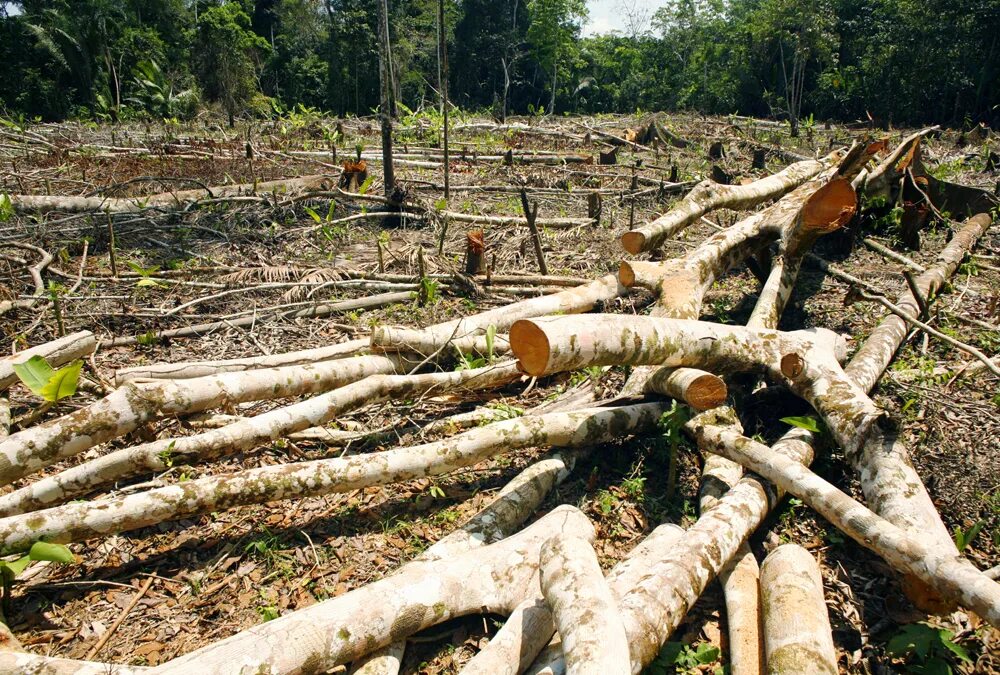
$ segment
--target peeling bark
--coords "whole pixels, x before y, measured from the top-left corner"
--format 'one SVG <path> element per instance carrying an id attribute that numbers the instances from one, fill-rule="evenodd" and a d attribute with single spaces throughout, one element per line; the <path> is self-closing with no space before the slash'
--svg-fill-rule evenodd
<path id="1" fill-rule="evenodd" d="M 838 675 L 837 661 L 830 623 L 824 598 L 822 579 L 819 565 L 806 549 L 793 544 L 787 544 L 777 548 L 768 555 L 761 568 L 761 589 L 764 612 L 764 636 L 767 672 L 772 675 Z"/>

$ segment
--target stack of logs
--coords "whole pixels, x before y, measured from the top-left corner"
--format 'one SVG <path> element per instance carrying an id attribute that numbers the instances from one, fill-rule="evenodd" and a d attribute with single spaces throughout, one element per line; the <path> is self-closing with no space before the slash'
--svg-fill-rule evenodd
<path id="1" fill-rule="evenodd" d="M 304 395 L 301 401 L 188 436 L 160 438 L 103 454 L 0 495 L 0 554 L 23 553 L 36 541 L 77 542 L 243 505 L 342 492 L 451 472 L 520 447 L 552 447 L 552 453 L 524 470 L 482 512 L 390 577 L 251 628 L 143 673 L 315 673 L 353 662 L 356 673 L 396 673 L 408 635 L 452 618 L 484 611 L 510 617 L 490 643 L 465 666 L 464 673 L 636 673 L 650 663 L 712 579 L 720 577 L 727 601 L 731 672 L 838 672 L 817 565 L 804 549 L 783 545 L 760 566 L 745 542 L 785 493 L 794 495 L 898 572 L 915 603 L 939 608 L 960 605 L 1000 627 L 1000 586 L 960 556 L 892 426 L 868 395 L 910 330 L 907 318 L 889 314 L 846 364 L 845 340 L 826 328 L 781 332 L 776 326 L 816 238 L 841 228 L 855 216 L 859 195 L 893 197 L 921 171 L 918 132 L 882 158 L 880 144 L 861 144 L 796 164 L 746 186 L 701 182 L 669 213 L 621 237 L 630 254 L 650 251 L 715 209 L 743 209 L 774 202 L 671 261 L 624 261 L 618 273 L 581 286 L 419 330 L 378 326 L 369 338 L 313 350 L 246 359 L 146 366 L 116 372 L 116 389 L 93 405 L 0 439 L 0 485 L 8 485 L 167 416 L 189 415 L 236 403 Z M 124 494 L 73 501 L 175 464 L 211 461 L 284 436 L 305 432 L 366 404 L 452 388 L 481 389 L 590 366 L 634 365 L 619 402 L 534 414 L 475 427 L 442 440 L 370 454 L 268 466 Z M 563 504 L 520 529 L 573 466 L 579 448 L 654 431 L 666 407 L 663 396 L 684 401 L 699 412 L 684 427 L 705 455 L 700 518 L 686 531 L 672 524 L 656 528 L 619 564 L 604 575 L 592 547 L 595 527 L 579 509 Z M 745 436 L 728 400 L 726 376 L 750 372 L 780 383 L 812 405 L 860 478 L 868 508 L 810 471 L 815 438 L 808 430 L 793 428 L 769 448 Z M 765 250 L 774 252 L 753 312 L 745 327 L 700 321 L 705 293 L 726 271 Z M 938 257 L 895 304 L 910 316 L 919 314 L 914 292 L 931 299 L 990 225 L 989 215 L 972 213 Z M 8 635 L 10 650 L 0 652 L 2 672 L 131 673 L 137 668 L 45 657 L 21 651 Z M 13 383 L 12 363 L 39 352 L 55 365 L 94 351 L 93 335 L 77 334 L 0 362 L 0 387 Z M 512 355 L 478 369 L 402 374 L 459 352 L 484 351 L 488 333 L 492 352 Z M 657 301 L 648 317 L 587 313 L 637 287 L 653 291 Z M 949 187 L 924 181 L 914 183 L 945 194 Z"/>

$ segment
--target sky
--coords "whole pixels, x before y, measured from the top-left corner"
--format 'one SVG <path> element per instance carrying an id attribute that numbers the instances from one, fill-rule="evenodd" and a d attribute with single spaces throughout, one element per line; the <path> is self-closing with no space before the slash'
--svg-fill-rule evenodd
<path id="1" fill-rule="evenodd" d="M 625 29 L 625 22 L 624 13 L 621 9 L 622 4 L 636 7 L 651 16 L 659 8 L 666 4 L 666 0 L 623 0 L 600 0 L 588 0 L 587 4 L 589 12 L 589 18 L 583 32 L 585 36 Z"/>

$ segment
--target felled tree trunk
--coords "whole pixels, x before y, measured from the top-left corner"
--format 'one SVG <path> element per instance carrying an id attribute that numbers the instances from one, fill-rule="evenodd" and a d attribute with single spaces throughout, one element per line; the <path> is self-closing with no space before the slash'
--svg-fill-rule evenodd
<path id="1" fill-rule="evenodd" d="M 847 349 L 843 338 L 829 330 L 818 328 L 786 332 L 753 329 L 706 322 L 645 316 L 589 314 L 585 315 L 545 317 L 518 321 L 510 330 L 511 348 L 522 370 L 533 377 L 598 365 L 629 365 L 660 364 L 666 366 L 687 366 L 714 369 L 718 372 L 761 371 L 779 372 L 782 356 L 799 353 L 804 358 L 815 357 L 818 362 L 835 361 Z M 815 392 L 814 397 L 823 398 L 826 392 Z"/>
<path id="2" fill-rule="evenodd" d="M 703 421 L 696 418 L 688 424 L 697 439 L 712 451 L 735 461 L 787 492 L 801 499 L 858 543 L 881 556 L 894 568 L 918 578 L 942 596 L 975 612 L 995 626 L 1000 626 L 1000 586 L 956 553 L 953 546 L 945 546 L 921 533 L 909 532 L 890 523 L 815 474 L 804 465 L 711 420 Z"/>
<path id="3" fill-rule="evenodd" d="M 135 675 L 148 672 L 149 668 L 138 666 L 128 666 L 44 656 L 22 652 L 0 652 L 0 672 L 13 674 L 40 675 Z"/>
<path id="4" fill-rule="evenodd" d="M 514 449 L 532 446 L 577 447 L 609 441 L 627 434 L 653 429 L 665 408 L 660 402 L 619 407 L 603 408 L 519 418 L 481 427 L 445 440 L 371 454 L 264 467 L 225 475 L 208 477 L 114 498 L 71 503 L 52 508 L 0 519 L 0 555 L 28 550 L 33 542 L 43 540 L 58 543 L 78 541 L 237 506 L 334 493 L 446 473 Z"/>
<path id="5" fill-rule="evenodd" d="M 490 325 L 496 325 L 498 332 L 504 332 L 517 319 L 554 313 L 573 313 L 590 311 L 596 305 L 626 294 L 629 290 L 620 284 L 616 275 L 608 275 L 591 282 L 555 293 L 525 300 L 460 319 L 439 324 L 420 330 L 402 329 L 384 326 L 377 327 L 369 340 L 355 340 L 337 345 L 270 356 L 219 361 L 153 365 L 120 370 L 117 375 L 118 382 L 141 378 L 180 379 L 269 367 L 304 364 L 352 355 L 372 344 L 387 351 L 397 351 L 414 347 L 419 353 L 432 354 L 448 345 L 450 341 L 483 336 Z"/>
<path id="6" fill-rule="evenodd" d="M 780 172 L 746 185 L 720 185 L 711 181 L 700 182 L 684 199 L 682 203 L 663 216 L 642 227 L 630 231 L 623 235 L 621 241 L 623 246 L 629 253 L 636 254 L 656 248 L 666 239 L 672 236 L 709 211 L 719 208 L 744 209 L 778 197 L 821 172 L 831 162 L 829 157 L 823 160 L 809 160 L 793 164 Z"/>
<path id="7" fill-rule="evenodd" d="M 331 185 L 330 179 L 323 175 L 311 175 L 295 178 L 256 183 L 223 186 L 162 193 L 141 197 L 116 198 L 27 195 L 10 195 L 11 202 L 16 212 L 29 213 L 46 213 L 54 211 L 69 213 L 101 212 L 116 213 L 137 212 L 151 207 L 180 210 L 200 200 L 258 194 L 287 194 L 304 191 L 329 189 Z"/>
<path id="8" fill-rule="evenodd" d="M 761 568 L 761 589 L 764 612 L 764 637 L 767 673 L 778 675 L 838 675 L 837 661 L 830 623 L 824 598 L 822 579 L 819 565 L 806 549 L 793 544 L 787 544 L 777 548 L 768 555 Z"/>
<path id="9" fill-rule="evenodd" d="M 541 595 L 522 604 L 526 614 L 533 610 L 529 620 L 508 621 L 480 653 L 474 657 L 462 671 L 462 675 L 516 675 L 522 671 L 531 675 L 561 675 L 566 672 L 565 656 L 560 635 L 556 635 L 545 649 L 539 653 L 539 648 L 555 631 L 551 613 Z M 667 549 L 684 535 L 684 530 L 675 524 L 665 524 L 656 528 L 631 551 L 624 560 L 615 565 L 607 575 L 606 580 L 616 599 L 634 585 L 645 573 L 645 566 L 649 557 Z M 541 634 L 545 636 L 544 640 L 538 641 Z"/>
<path id="10" fill-rule="evenodd" d="M 156 675 L 198 672 L 224 673 L 266 672 L 273 675 L 325 670 L 354 660 L 379 647 L 455 617 L 485 611 L 506 615 L 530 594 L 537 581 L 539 552 L 543 543 L 560 532 L 592 540 L 595 532 L 589 520 L 576 508 L 562 505 L 518 534 L 498 543 L 440 561 L 410 565 L 402 572 L 364 586 L 356 590 L 243 631 L 227 639 L 214 643 L 148 671 Z"/>
<path id="11" fill-rule="evenodd" d="M 325 391 L 357 380 L 369 375 L 395 372 L 401 359 L 391 356 L 368 356 L 304 365 L 224 374 L 186 380 L 166 380 L 134 384 L 128 383 L 97 402 L 70 414 L 19 432 L 0 442 L 0 485 L 9 483 L 62 459 L 76 455 L 99 444 L 126 434 L 151 420 L 170 415 L 198 412 L 225 404 L 281 398 Z"/>
<path id="12" fill-rule="evenodd" d="M 151 471 L 163 471 L 174 465 L 199 463 L 223 455 L 233 454 L 285 435 L 327 422 L 342 414 L 365 405 L 394 398 L 422 395 L 434 390 L 491 388 L 516 379 L 519 375 L 512 362 L 477 369 L 410 375 L 373 375 L 308 399 L 193 436 L 163 439 L 115 451 L 40 480 L 16 491 L 0 496 L 0 515 L 8 516 L 54 505 L 88 492 L 101 485 Z"/>
<path id="13" fill-rule="evenodd" d="M 96 339 L 93 333 L 89 331 L 80 331 L 53 341 L 29 348 L 10 356 L 0 359 L 0 391 L 3 391 L 19 380 L 12 366 L 25 362 L 36 355 L 45 358 L 50 366 L 57 368 L 70 362 L 87 356 L 94 352 L 96 345 Z"/>
<path id="14" fill-rule="evenodd" d="M 422 553 L 414 562 L 422 562 L 445 559 L 498 541 L 514 533 L 528 517 L 535 512 L 552 488 L 566 478 L 572 469 L 573 463 L 572 456 L 568 460 L 559 453 L 530 465 L 501 490 L 496 500 L 478 513 L 463 526 L 441 539 Z M 406 647 L 405 640 L 389 645 L 352 664 L 351 675 L 397 675 Z M 512 614 L 511 621 L 517 615 L 522 603 Z M 542 646 L 548 639 L 547 635 L 542 641 Z"/>
<path id="15" fill-rule="evenodd" d="M 577 537 L 558 536 L 549 540 L 542 546 L 540 564 L 540 582 L 543 595 L 552 612 L 554 621 L 562 640 L 568 675 L 630 675 L 628 641 L 611 591 L 606 582 L 591 544 Z"/>

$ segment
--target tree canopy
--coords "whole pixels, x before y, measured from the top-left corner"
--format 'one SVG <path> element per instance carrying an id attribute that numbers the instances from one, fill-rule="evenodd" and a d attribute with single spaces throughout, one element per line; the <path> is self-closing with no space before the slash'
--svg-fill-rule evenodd
<path id="1" fill-rule="evenodd" d="M 995 121 L 1000 114 L 1000 7 L 995 0 L 816 0 L 671 0 L 652 17 L 634 2 L 619 3 L 628 27 L 623 33 L 580 37 L 587 7 L 584 0 L 447 0 L 447 41 L 452 60 L 449 85 L 453 100 L 462 107 L 521 113 L 540 110 L 583 113 L 686 109 L 717 113 L 853 119 L 871 117 L 886 123 Z M 0 109 L 7 114 L 56 120 L 74 116 L 118 119 L 121 115 L 181 116 L 195 111 L 195 101 L 215 102 L 234 115 L 303 105 L 338 114 L 368 114 L 379 104 L 375 0 L 6 0 L 0 3 Z M 437 100 L 436 0 L 390 1 L 393 85 L 397 100 L 412 108 Z"/>

